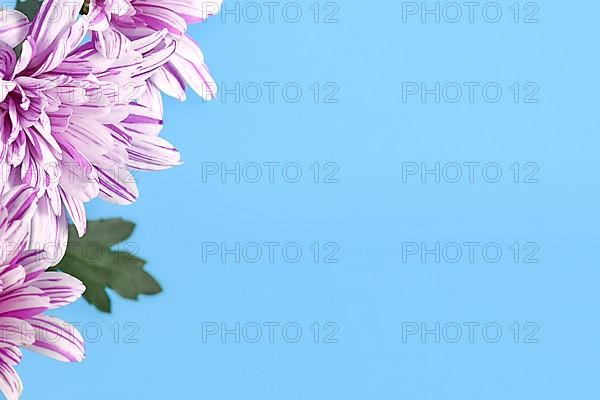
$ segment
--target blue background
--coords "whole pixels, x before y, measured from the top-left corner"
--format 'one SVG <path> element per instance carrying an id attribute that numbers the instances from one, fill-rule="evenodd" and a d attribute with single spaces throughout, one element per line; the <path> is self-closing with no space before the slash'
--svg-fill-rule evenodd
<path id="1" fill-rule="evenodd" d="M 598 333 L 598 172 L 598 2 L 541 2 L 536 24 L 513 23 L 512 1 L 502 1 L 503 16 L 499 23 L 487 23 L 478 11 L 472 24 L 465 15 L 460 23 L 421 23 L 418 15 L 402 21 L 402 3 L 388 0 L 376 3 L 352 1 L 339 2 L 338 23 L 315 23 L 310 1 L 300 1 L 303 19 L 295 24 L 284 21 L 279 7 L 272 24 L 264 14 L 260 22 L 237 21 L 231 14 L 191 28 L 217 81 L 231 90 L 235 83 L 296 82 L 303 88 L 303 98 L 295 104 L 284 100 L 279 89 L 272 104 L 265 93 L 257 104 L 229 95 L 207 104 L 191 93 L 186 103 L 166 100 L 164 135 L 180 149 L 186 164 L 165 172 L 138 175 L 141 197 L 133 207 L 117 207 L 96 201 L 88 207 L 91 218 L 122 216 L 139 224 L 132 240 L 165 292 L 133 303 L 113 296 L 113 315 L 102 315 L 82 301 L 57 314 L 84 327 L 88 340 L 99 326 L 103 336 L 88 344 L 86 361 L 80 365 L 61 364 L 28 352 L 19 370 L 25 382 L 24 399 L 401 399 L 597 399 Z M 228 242 L 297 242 L 303 249 L 302 261 L 292 264 L 277 255 L 276 262 L 221 262 L 217 255 L 202 261 L 202 242 Z M 498 103 L 462 100 L 454 104 L 416 96 L 403 103 L 402 82 L 471 82 L 497 82 L 504 90 Z M 423 264 L 416 255 L 403 262 L 402 243 L 497 242 L 503 249 L 503 258 L 495 264 L 484 260 L 435 263 L 431 255 Z M 502 180 L 492 185 L 477 175 L 474 184 L 464 178 L 456 184 L 410 176 L 403 184 L 402 165 L 406 163 L 497 162 L 503 170 Z M 212 176 L 203 181 L 203 163 L 296 162 L 304 172 L 300 182 L 290 185 L 278 175 L 272 184 L 265 177 L 255 184 Z M 280 322 L 273 344 L 268 341 L 266 327 L 259 343 L 214 335 L 203 341 L 202 326 L 206 323 L 228 324 Z M 428 330 L 439 324 L 474 322 L 481 324 L 470 344 L 466 327 L 458 343 L 415 335 L 402 340 L 403 322 L 426 323 Z M 533 82 L 539 86 L 538 103 L 514 102 L 508 86 Z M 337 243 L 339 264 L 312 261 L 311 243 Z M 536 242 L 538 263 L 514 263 L 509 245 Z M 514 183 L 510 165 L 536 162 L 538 183 Z M 338 184 L 314 183 L 310 165 L 336 163 Z M 311 84 L 338 84 L 337 103 L 314 102 Z M 298 343 L 288 343 L 281 335 L 280 327 L 293 321 L 304 333 Z M 498 343 L 487 343 L 480 328 L 493 321 L 504 330 Z M 323 343 L 327 322 L 337 324 L 336 343 Z M 523 343 L 528 321 L 539 327 L 534 343 Z M 319 343 L 314 343 L 312 325 L 320 322 Z M 511 326 L 520 323 L 519 343 L 515 343 Z M 125 343 L 134 326 L 136 343 Z M 114 338 L 115 322 L 121 335 Z"/>

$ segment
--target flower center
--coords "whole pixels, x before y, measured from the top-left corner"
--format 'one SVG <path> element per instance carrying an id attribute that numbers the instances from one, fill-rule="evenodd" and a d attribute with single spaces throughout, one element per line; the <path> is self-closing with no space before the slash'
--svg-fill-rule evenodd
<path id="1" fill-rule="evenodd" d="M 88 15 L 89 11 L 90 4 L 91 0 L 84 0 L 84 4 L 83 4 L 81 9 L 80 11 L 80 15 Z"/>

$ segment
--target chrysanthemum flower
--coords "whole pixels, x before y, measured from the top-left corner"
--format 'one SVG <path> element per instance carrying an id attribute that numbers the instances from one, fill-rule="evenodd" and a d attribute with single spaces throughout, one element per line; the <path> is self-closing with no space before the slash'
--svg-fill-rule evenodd
<path id="1" fill-rule="evenodd" d="M 0 299 L 0 389 L 9 400 L 17 400 L 22 390 L 21 380 L 14 368 L 22 359 L 21 347 L 25 347 L 61 361 L 78 362 L 84 358 L 84 339 L 74 327 L 61 320 L 43 314 L 43 312 L 61 307 L 78 299 L 85 289 L 81 282 L 69 275 L 59 272 L 48 272 L 49 263 L 43 251 L 27 249 L 29 225 L 38 197 L 35 189 L 18 186 L 0 196 Z"/>
<path id="2" fill-rule="evenodd" d="M 166 64 L 155 72 L 148 83 L 155 86 L 167 95 L 183 100 L 186 98 L 185 91 L 187 85 L 204 98 L 210 100 L 216 96 L 216 85 L 204 61 L 203 53 L 191 37 L 185 33 L 189 24 L 198 23 L 219 12 L 223 0 L 91 0 L 88 15 L 93 33 L 92 39 L 100 52 L 110 58 L 119 56 L 129 45 L 129 40 L 134 40 L 167 28 L 169 37 L 177 42 L 176 51 Z"/>
<path id="3" fill-rule="evenodd" d="M 36 189 L 40 197 L 36 211 L 32 219 L 31 242 L 36 248 L 53 247 L 52 256 L 57 263 L 64 253 L 67 236 L 67 211 L 81 235 L 85 232 L 86 221 L 84 203 L 98 196 L 114 203 L 128 204 L 136 200 L 138 193 L 135 180 L 130 173 L 131 169 L 154 170 L 164 169 L 179 163 L 179 154 L 169 143 L 158 137 L 163 118 L 157 107 L 148 107 L 157 102 L 155 90 L 147 90 L 146 81 L 156 69 L 164 65 L 175 50 L 175 42 L 168 38 L 166 30 L 154 31 L 131 42 L 131 48 L 117 59 L 110 60 L 101 55 L 90 42 L 82 44 L 87 33 L 88 21 L 78 16 L 84 0 L 45 0 L 31 25 L 27 24 L 25 16 L 16 11 L 2 10 L 0 16 L 5 23 L 0 30 L 0 184 L 11 187 L 26 184 Z M 13 47 L 22 43 L 21 57 L 17 59 Z"/>

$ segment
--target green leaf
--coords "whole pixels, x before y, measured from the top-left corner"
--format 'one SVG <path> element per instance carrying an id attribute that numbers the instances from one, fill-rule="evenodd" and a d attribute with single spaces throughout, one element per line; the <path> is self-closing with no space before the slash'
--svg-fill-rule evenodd
<path id="1" fill-rule="evenodd" d="M 119 219 L 109 219 L 111 220 L 89 221 L 87 223 L 87 232 L 83 239 L 88 242 L 97 243 L 105 247 L 110 247 L 116 244 L 124 241 L 130 237 L 135 227 L 135 223 Z M 71 225 L 70 229 L 75 229 Z"/>
<path id="2" fill-rule="evenodd" d="M 32 21 L 42 4 L 42 0 L 17 0 L 15 7 L 15 9 L 21 12 L 27 16 L 30 22 Z"/>
<path id="3" fill-rule="evenodd" d="M 21 12 L 26 15 L 29 21 L 33 21 L 34 17 L 38 12 L 42 4 L 42 0 L 17 0 L 15 5 L 15 9 Z M 14 50 L 18 59 L 22 52 L 22 44 L 19 44 Z"/>
<path id="4" fill-rule="evenodd" d="M 66 254 L 56 268 L 81 280 L 86 285 L 85 299 L 99 310 L 107 313 L 111 313 L 111 302 L 107 292 L 108 287 L 122 297 L 136 301 L 140 295 L 152 295 L 160 293 L 162 289 L 156 280 L 144 270 L 145 261 L 128 251 L 120 250 L 112 250 L 113 246 L 128 239 L 136 226 L 131 222 L 120 219 L 110 219 L 111 220 L 88 221 L 87 234 L 79 239 L 74 225 L 69 225 L 69 236 Z"/>

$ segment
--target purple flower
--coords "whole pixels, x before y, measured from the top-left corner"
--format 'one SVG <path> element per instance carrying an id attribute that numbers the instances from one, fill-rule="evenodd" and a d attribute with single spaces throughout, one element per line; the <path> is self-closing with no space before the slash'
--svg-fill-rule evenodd
<path id="1" fill-rule="evenodd" d="M 74 327 L 61 320 L 42 313 L 73 302 L 79 298 L 85 289 L 81 282 L 66 273 L 46 271 L 50 264 L 43 251 L 27 249 L 29 238 L 29 224 L 34 212 L 38 196 L 35 189 L 19 186 L 9 190 L 0 197 L 0 285 L 0 389 L 9 400 L 18 399 L 22 389 L 22 383 L 14 368 L 22 359 L 21 346 L 61 361 L 78 362 L 84 358 L 84 339 Z"/>
<path id="2" fill-rule="evenodd" d="M 0 16 L 5 22 L 0 31 L 0 185 L 13 187 L 25 184 L 36 189 L 39 197 L 35 213 L 31 219 L 30 244 L 36 248 L 45 248 L 57 263 L 66 249 L 68 213 L 82 236 L 85 232 L 86 219 L 84 203 L 98 197 L 119 204 L 131 204 L 138 196 L 137 185 L 129 170 L 160 170 L 179 164 L 179 152 L 158 136 L 162 126 L 162 114 L 156 89 L 146 84 L 147 79 L 167 62 L 175 50 L 175 42 L 168 37 L 167 29 L 149 31 L 131 41 L 129 50 L 116 59 L 108 59 L 98 52 L 91 42 L 83 43 L 90 21 L 78 17 L 83 1 L 61 0 L 45 0 L 33 22 L 28 24 L 24 15 L 12 10 L 0 10 Z M 17 59 L 13 47 L 22 42 L 21 56 Z"/>
<path id="3" fill-rule="evenodd" d="M 185 90 L 188 85 L 199 95 L 209 100 L 216 96 L 216 85 L 204 61 L 203 53 L 193 39 L 185 33 L 189 24 L 201 22 L 210 16 L 219 12 L 223 0 L 92 0 L 88 17 L 90 21 L 93 41 L 100 52 L 110 58 L 116 58 L 128 50 L 131 41 L 167 28 L 168 34 L 177 44 L 175 52 L 166 64 L 157 70 L 149 80 L 148 85 L 155 86 L 167 95 L 183 100 L 186 98 Z"/>

